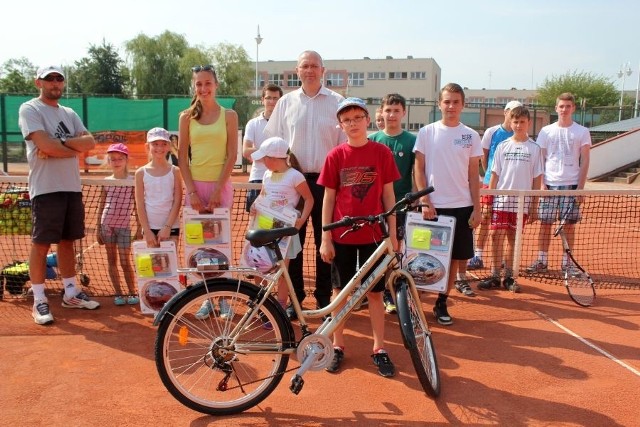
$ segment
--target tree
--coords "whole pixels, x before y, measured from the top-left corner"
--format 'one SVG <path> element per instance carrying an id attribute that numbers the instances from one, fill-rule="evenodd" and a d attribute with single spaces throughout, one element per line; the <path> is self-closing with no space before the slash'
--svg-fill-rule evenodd
<path id="1" fill-rule="evenodd" d="M 242 46 L 225 43 L 220 43 L 211 50 L 211 54 L 219 82 L 219 87 L 217 92 L 219 95 L 234 96 L 245 95 L 253 86 L 253 72 L 248 54 Z"/>
<path id="2" fill-rule="evenodd" d="M 537 101 L 540 105 L 547 106 L 554 106 L 558 95 L 565 92 L 570 92 L 575 96 L 577 105 L 581 105 L 584 101 L 584 107 L 605 106 L 615 105 L 618 98 L 618 93 L 613 83 L 607 78 L 601 75 L 595 75 L 591 73 L 572 71 L 559 76 L 552 75 L 551 78 L 547 77 L 543 83 L 538 89 Z"/>
<path id="3" fill-rule="evenodd" d="M 189 48 L 186 38 L 182 35 L 176 34 L 168 30 L 156 37 L 152 38 L 142 34 L 125 43 L 125 48 L 131 59 L 130 74 L 131 86 L 135 88 L 135 95 L 140 97 L 158 95 L 167 95 L 172 94 L 185 95 L 189 93 L 190 72 L 190 66 L 185 63 L 185 56 L 192 58 L 198 54 Z"/>
<path id="4" fill-rule="evenodd" d="M 34 80 L 36 72 L 36 68 L 27 58 L 23 57 L 18 59 L 10 59 L 3 64 L 0 70 L 0 92 L 6 93 L 27 94 L 37 94 L 38 92 L 34 84 Z"/>
<path id="5" fill-rule="evenodd" d="M 88 51 L 89 57 L 80 60 L 75 62 L 75 70 L 69 72 L 69 91 L 76 93 L 93 94 L 100 94 L 123 95 L 124 91 L 123 62 L 118 53 L 113 45 L 107 44 L 104 39 L 101 46 L 91 45 Z"/>

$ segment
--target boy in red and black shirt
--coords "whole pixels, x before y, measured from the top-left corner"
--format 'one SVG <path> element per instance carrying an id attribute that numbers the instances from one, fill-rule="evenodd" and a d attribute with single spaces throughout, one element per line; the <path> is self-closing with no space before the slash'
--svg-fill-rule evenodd
<path id="1" fill-rule="evenodd" d="M 318 180 L 319 184 L 325 187 L 321 223 L 325 225 L 339 220 L 346 216 L 376 215 L 390 209 L 395 203 L 393 182 L 400 178 L 391 150 L 387 147 L 369 140 L 366 135 L 370 120 L 365 102 L 357 98 L 348 98 L 339 103 L 337 115 L 340 126 L 347 136 L 347 142 L 332 149 L 328 154 Z M 334 271 L 333 296 L 335 297 L 355 274 L 358 255 L 361 262 L 365 262 L 383 239 L 379 227 L 365 227 L 341 237 L 345 229 L 341 228 L 323 232 L 320 254 L 324 262 L 331 263 Z M 372 357 L 380 375 L 387 377 L 395 376 L 395 368 L 384 348 L 384 307 L 382 303 L 382 292 L 386 286 L 381 279 L 368 295 L 370 315 L 374 340 Z M 334 332 L 333 343 L 335 352 L 333 361 L 326 371 L 337 372 L 344 357 L 344 344 L 343 327 Z M 395 250 L 397 246 L 395 216 L 389 216 L 388 228 Z"/>

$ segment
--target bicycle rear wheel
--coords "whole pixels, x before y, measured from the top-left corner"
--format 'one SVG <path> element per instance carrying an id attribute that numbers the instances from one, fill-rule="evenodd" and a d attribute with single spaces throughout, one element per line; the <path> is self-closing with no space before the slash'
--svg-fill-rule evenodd
<path id="1" fill-rule="evenodd" d="M 397 311 L 404 343 L 409 353 L 418 378 L 426 394 L 435 398 L 440 394 L 440 376 L 435 351 L 430 332 L 425 321 L 420 301 L 415 298 L 405 278 L 398 278 L 395 284 Z"/>
<path id="2" fill-rule="evenodd" d="M 279 304 L 272 298 L 267 299 L 259 312 L 239 327 L 239 323 L 251 308 L 260 289 L 252 284 L 226 279 L 214 279 L 194 286 L 174 301 L 160 322 L 155 345 L 156 366 L 162 381 L 170 393 L 184 405 L 196 411 L 213 415 L 234 414 L 255 406 L 270 394 L 280 382 L 288 364 L 289 355 L 282 352 L 293 346 L 294 334 L 291 325 Z M 203 303 L 208 303 L 211 311 L 202 310 Z"/>

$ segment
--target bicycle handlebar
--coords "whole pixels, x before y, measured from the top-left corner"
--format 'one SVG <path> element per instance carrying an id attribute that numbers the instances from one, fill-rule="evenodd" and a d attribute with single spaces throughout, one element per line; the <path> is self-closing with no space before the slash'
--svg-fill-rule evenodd
<path id="1" fill-rule="evenodd" d="M 342 227 L 348 227 L 360 222 L 374 223 L 380 218 L 385 218 L 395 212 L 399 207 L 403 207 L 409 205 L 424 196 L 434 191 L 433 185 L 422 190 L 411 193 L 407 193 L 404 198 L 399 201 L 389 210 L 378 215 L 358 216 L 351 217 L 347 216 L 336 222 L 321 226 L 323 231 L 327 231 Z"/>

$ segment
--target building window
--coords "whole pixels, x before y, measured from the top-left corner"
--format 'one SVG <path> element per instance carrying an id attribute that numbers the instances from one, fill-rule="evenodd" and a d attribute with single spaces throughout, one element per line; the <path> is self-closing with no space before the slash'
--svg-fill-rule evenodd
<path id="1" fill-rule="evenodd" d="M 292 73 L 287 75 L 287 86 L 290 87 L 297 87 L 301 86 L 301 83 L 296 73 Z"/>
<path id="2" fill-rule="evenodd" d="M 482 97 L 468 97 L 466 101 L 466 105 L 469 107 L 480 107 L 484 102 L 484 98 Z"/>
<path id="3" fill-rule="evenodd" d="M 368 72 L 367 75 L 367 79 L 370 80 L 382 80 L 386 79 L 386 72 Z"/>
<path id="4" fill-rule="evenodd" d="M 407 79 L 407 72 L 389 72 L 389 79 L 392 80 L 398 80 Z"/>
<path id="5" fill-rule="evenodd" d="M 351 86 L 357 86 L 361 87 L 364 86 L 364 72 L 354 72 L 348 74 L 348 85 Z"/>
<path id="6" fill-rule="evenodd" d="M 410 73 L 410 79 L 419 79 L 421 80 L 426 79 L 426 72 L 422 71 L 415 71 Z"/>
<path id="7" fill-rule="evenodd" d="M 279 86 L 283 86 L 284 80 L 284 74 L 269 74 L 268 79 L 269 77 L 269 83 L 271 84 L 275 84 Z"/>
<path id="8" fill-rule="evenodd" d="M 409 123 L 409 131 L 419 131 L 419 129 L 425 126 L 424 123 Z"/>
<path id="9" fill-rule="evenodd" d="M 424 104 L 426 103 L 426 99 L 422 97 L 418 97 L 416 98 L 411 98 L 407 99 L 407 103 L 410 104 Z"/>
<path id="10" fill-rule="evenodd" d="M 343 75 L 340 73 L 331 73 L 331 72 L 325 74 L 325 80 L 327 87 L 342 87 L 344 86 L 344 82 Z"/>

